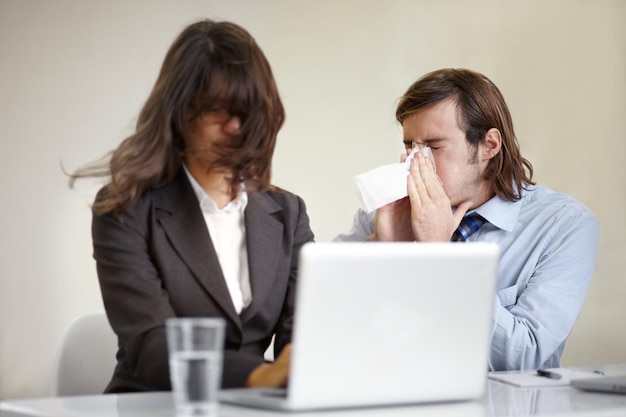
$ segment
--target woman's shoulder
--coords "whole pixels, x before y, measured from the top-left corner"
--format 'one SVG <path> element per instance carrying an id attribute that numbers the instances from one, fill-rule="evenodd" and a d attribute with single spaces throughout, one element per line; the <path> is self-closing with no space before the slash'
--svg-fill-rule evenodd
<path id="1" fill-rule="evenodd" d="M 276 210 L 301 211 L 306 211 L 306 207 L 303 199 L 298 195 L 294 193 L 273 185 L 272 185 L 266 190 L 259 193 L 251 193 L 248 198 L 262 204 L 268 208 L 271 207 Z"/>
<path id="2" fill-rule="evenodd" d="M 94 218 L 107 218 L 112 217 L 120 220 L 129 217 L 146 217 L 154 204 L 154 190 L 152 189 L 145 192 L 133 202 L 130 206 L 116 209 L 110 202 L 108 205 L 98 204 L 109 198 L 109 191 L 110 183 L 100 188 L 96 194 L 92 208 Z M 93 207 L 98 205 L 99 210 Z"/>
<path id="3" fill-rule="evenodd" d="M 303 204 L 303 199 L 298 195 L 294 193 L 274 185 L 271 185 L 265 193 L 271 198 L 278 202 L 284 202 L 288 204 Z"/>

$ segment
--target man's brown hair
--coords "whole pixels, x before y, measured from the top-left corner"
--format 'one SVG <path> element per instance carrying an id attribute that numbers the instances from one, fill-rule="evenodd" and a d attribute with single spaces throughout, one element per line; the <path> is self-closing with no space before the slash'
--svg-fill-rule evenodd
<path id="1" fill-rule="evenodd" d="M 522 188 L 528 184 L 532 184 L 533 168 L 531 163 L 521 156 L 518 142 L 514 132 L 512 119 L 504 98 L 495 84 L 482 74 L 465 69 L 447 69 L 435 70 L 423 76 L 410 86 L 401 99 L 396 112 L 396 118 L 401 125 L 412 114 L 418 110 L 431 107 L 446 100 L 452 99 L 457 107 L 458 126 L 465 132 L 468 143 L 475 149 L 491 128 L 499 129 L 502 139 L 501 151 L 490 160 L 484 173 L 484 179 L 493 183 L 495 193 L 501 198 L 507 201 L 514 201 L 520 199 Z"/>

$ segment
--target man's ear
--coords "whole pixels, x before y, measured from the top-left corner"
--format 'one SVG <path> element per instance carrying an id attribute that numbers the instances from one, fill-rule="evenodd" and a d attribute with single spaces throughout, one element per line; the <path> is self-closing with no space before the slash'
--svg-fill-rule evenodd
<path id="1" fill-rule="evenodd" d="M 502 139 L 501 134 L 499 130 L 495 128 L 489 129 L 480 145 L 480 153 L 482 160 L 486 161 L 491 159 L 497 155 L 500 152 L 502 144 Z"/>

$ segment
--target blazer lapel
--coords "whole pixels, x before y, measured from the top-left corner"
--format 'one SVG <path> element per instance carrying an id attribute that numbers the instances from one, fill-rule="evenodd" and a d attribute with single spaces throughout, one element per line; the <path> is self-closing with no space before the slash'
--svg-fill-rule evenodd
<path id="1" fill-rule="evenodd" d="M 280 246 L 282 242 L 283 226 L 281 222 L 275 218 L 273 214 L 282 210 L 281 206 L 265 194 L 250 194 L 248 204 L 245 211 L 245 216 L 250 283 L 253 297 L 251 303 L 241 314 L 241 318 L 244 322 L 253 316 L 263 304 L 265 300 L 272 291 L 272 284 L 276 276 L 279 257 L 281 251 Z"/>
<path id="2" fill-rule="evenodd" d="M 241 321 L 233 306 L 230 294 L 227 287 L 217 255 L 208 232 L 198 201 L 182 167 L 173 182 L 155 191 L 155 203 L 158 219 L 172 245 L 189 268 L 194 276 L 233 322 L 241 329 Z"/>

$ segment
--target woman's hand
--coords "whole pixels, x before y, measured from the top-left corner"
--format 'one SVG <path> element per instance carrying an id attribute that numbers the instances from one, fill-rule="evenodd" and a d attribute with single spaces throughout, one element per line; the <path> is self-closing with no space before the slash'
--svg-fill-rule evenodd
<path id="1" fill-rule="evenodd" d="M 285 387 L 287 384 L 289 372 L 290 360 L 291 344 L 288 344 L 282 351 L 277 359 L 273 363 L 263 364 L 254 369 L 249 376 L 247 382 L 248 387 Z"/>

